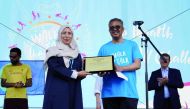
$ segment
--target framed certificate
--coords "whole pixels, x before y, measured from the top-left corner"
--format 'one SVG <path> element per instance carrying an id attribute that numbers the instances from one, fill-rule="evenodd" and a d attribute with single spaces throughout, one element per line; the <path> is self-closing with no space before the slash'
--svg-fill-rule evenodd
<path id="1" fill-rule="evenodd" d="M 114 69 L 114 60 L 113 56 L 98 56 L 96 57 L 85 57 L 84 63 L 83 67 L 85 71 L 87 71 L 91 73 L 96 73 L 100 72 L 113 71 Z"/>

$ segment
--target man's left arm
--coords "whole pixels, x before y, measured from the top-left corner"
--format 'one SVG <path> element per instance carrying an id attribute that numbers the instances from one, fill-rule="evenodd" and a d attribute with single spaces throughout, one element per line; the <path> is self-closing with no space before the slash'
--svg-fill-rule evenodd
<path id="1" fill-rule="evenodd" d="M 31 87 L 32 85 L 32 78 L 28 78 L 30 79 L 27 79 L 25 84 L 24 87 Z"/>
<path id="2" fill-rule="evenodd" d="M 119 66 L 115 65 L 116 71 L 133 71 L 137 70 L 141 68 L 141 62 L 143 59 L 142 55 L 141 54 L 138 46 L 137 43 L 133 43 L 132 46 L 132 54 L 133 54 L 131 58 L 132 58 L 133 62 L 129 65 L 125 66 Z"/>
<path id="3" fill-rule="evenodd" d="M 30 66 L 28 66 L 27 74 L 26 77 L 27 75 L 26 80 L 26 84 L 25 82 L 24 87 L 31 87 L 32 85 L 32 72 Z"/>
<path id="4" fill-rule="evenodd" d="M 133 61 L 135 62 L 128 66 L 119 66 L 115 65 L 116 71 L 132 71 L 140 69 L 141 65 L 141 60 L 140 59 L 136 59 Z"/>
<path id="5" fill-rule="evenodd" d="M 165 84 L 169 87 L 178 88 L 183 88 L 184 86 L 181 75 L 180 70 L 174 69 L 173 72 L 170 72 L 174 74 L 174 76 L 171 76 L 174 78 L 169 78 L 167 84 Z"/>

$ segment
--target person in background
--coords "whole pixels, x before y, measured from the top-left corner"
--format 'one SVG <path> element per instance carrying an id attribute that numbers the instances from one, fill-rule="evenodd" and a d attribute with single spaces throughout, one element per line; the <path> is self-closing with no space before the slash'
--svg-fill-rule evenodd
<path id="1" fill-rule="evenodd" d="M 96 99 L 96 109 L 103 109 L 103 106 L 101 96 L 102 86 L 103 82 L 102 77 L 98 77 L 100 76 L 96 77 L 95 86 L 94 92 Z"/>
<path id="2" fill-rule="evenodd" d="M 21 55 L 21 50 L 18 48 L 12 48 L 10 51 L 10 55 L 9 55 L 11 63 L 5 66 L 4 67 L 2 72 L 1 81 L 1 86 L 6 88 L 6 93 L 4 101 L 4 109 L 28 109 L 28 105 L 27 92 L 26 87 L 31 87 L 32 85 L 32 75 L 31 71 L 30 66 L 26 64 L 22 64 L 20 61 Z"/>
<path id="3" fill-rule="evenodd" d="M 138 46 L 134 41 L 130 40 L 124 39 L 122 35 L 124 31 L 123 21 L 122 20 L 117 18 L 114 18 L 110 20 L 108 25 L 110 34 L 111 34 L 112 40 L 102 46 L 99 51 L 98 55 L 101 56 L 105 56 L 112 55 L 114 56 L 115 72 L 106 73 L 103 77 L 102 95 L 103 105 L 104 109 L 135 109 L 137 108 L 138 100 L 138 95 L 136 85 L 136 70 L 141 68 L 141 64 L 142 56 L 141 54 Z M 117 76 L 116 72 L 121 72 L 124 76 L 128 78 L 128 81 Z"/>
<path id="4" fill-rule="evenodd" d="M 170 68 L 169 65 L 170 61 L 170 57 L 169 54 L 165 53 L 163 53 L 160 58 L 160 62 L 161 68 L 155 71 L 153 71 L 148 82 L 148 91 L 155 90 L 154 99 L 154 104 L 153 102 L 154 109 L 180 109 L 181 107 L 179 96 L 177 88 L 183 88 L 184 86 L 181 76 L 180 70 L 174 68 Z"/>
<path id="5" fill-rule="evenodd" d="M 81 80 L 91 73 L 89 73 L 85 71 L 82 71 L 82 59 L 78 49 L 78 47 L 74 39 L 73 34 L 74 34 L 72 28 L 68 25 L 64 26 L 61 26 L 61 27 L 58 33 L 58 39 L 56 45 L 47 49 L 45 63 L 48 69 L 45 87 L 45 92 L 44 96 L 43 109 L 83 109 L 82 95 L 81 84 Z"/>

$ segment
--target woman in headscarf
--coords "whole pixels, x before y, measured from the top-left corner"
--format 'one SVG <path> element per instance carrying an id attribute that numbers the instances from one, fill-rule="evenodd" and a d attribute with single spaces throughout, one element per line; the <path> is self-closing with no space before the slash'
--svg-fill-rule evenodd
<path id="1" fill-rule="evenodd" d="M 59 31 L 58 34 L 58 39 L 56 45 L 56 46 L 51 47 L 46 51 L 46 55 L 45 64 L 48 69 L 45 88 L 44 100 L 43 105 L 43 109 L 83 109 L 82 95 L 81 84 L 81 80 L 86 77 L 89 73 L 85 71 L 82 71 L 82 59 L 80 54 L 76 43 L 73 37 L 73 31 L 71 27 L 69 26 L 62 26 Z"/>

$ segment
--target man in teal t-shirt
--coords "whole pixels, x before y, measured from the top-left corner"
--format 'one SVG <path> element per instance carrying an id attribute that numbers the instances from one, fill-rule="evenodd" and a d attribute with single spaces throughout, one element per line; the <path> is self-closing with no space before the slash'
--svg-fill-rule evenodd
<path id="1" fill-rule="evenodd" d="M 118 77 L 116 73 L 114 72 L 108 73 L 103 76 L 103 84 L 102 93 L 103 105 L 104 109 L 135 109 L 137 108 L 138 100 L 138 95 L 136 85 L 136 70 L 141 68 L 141 64 L 142 56 L 139 49 L 137 44 L 133 41 L 124 39 L 122 36 L 123 30 L 124 32 L 123 22 L 121 19 L 116 18 L 112 19 L 111 19 L 108 26 L 109 26 L 109 31 L 112 37 L 112 41 L 109 42 L 103 45 L 100 49 L 98 55 L 101 56 L 113 55 L 114 57 L 115 71 L 117 71 L 123 73 L 128 79 L 128 81 L 124 79 Z"/>

